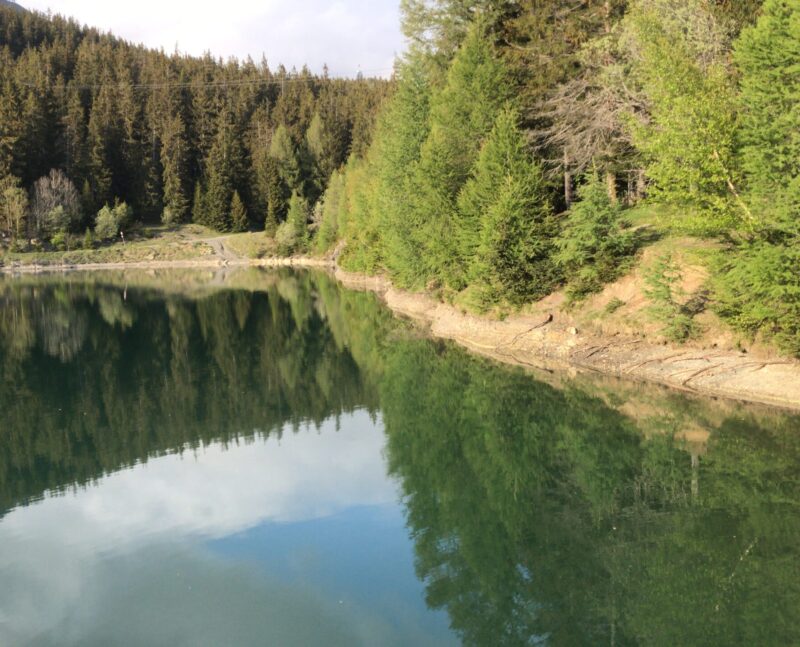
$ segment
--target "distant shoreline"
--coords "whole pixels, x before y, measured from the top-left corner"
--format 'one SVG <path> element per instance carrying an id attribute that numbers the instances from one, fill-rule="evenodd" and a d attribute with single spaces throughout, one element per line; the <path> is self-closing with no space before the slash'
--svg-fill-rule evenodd
<path id="1" fill-rule="evenodd" d="M 127 262 L 89 263 L 68 263 L 36 264 L 28 263 L 0 266 L 0 273 L 6 275 L 61 273 L 84 271 L 119 270 L 136 269 L 142 270 L 169 269 L 191 269 L 237 267 L 273 267 L 296 266 L 334 269 L 334 263 L 330 260 L 305 257 L 276 257 L 264 259 L 240 259 L 227 261 L 216 258 L 210 258 L 206 260 L 172 260 Z"/>

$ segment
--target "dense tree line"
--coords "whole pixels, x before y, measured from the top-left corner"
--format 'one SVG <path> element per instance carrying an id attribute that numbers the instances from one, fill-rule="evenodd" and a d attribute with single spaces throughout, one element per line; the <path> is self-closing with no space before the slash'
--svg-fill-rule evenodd
<path id="1" fill-rule="evenodd" d="M 274 227 L 285 219 L 293 191 L 313 205 L 326 186 L 330 174 L 352 154 L 362 155 L 368 145 L 375 113 L 391 84 L 379 79 L 344 80 L 311 74 L 308 70 L 269 69 L 268 63 L 171 55 L 137 46 L 63 18 L 0 7 L 0 232 L 8 239 L 51 238 L 57 234 L 83 234 L 101 208 L 125 202 L 137 221 L 178 223 L 193 220 L 221 230 Z M 53 173 L 69 194 L 45 192 L 43 204 L 35 194 L 39 181 Z"/>
<path id="2" fill-rule="evenodd" d="M 334 177 L 323 200 L 318 248 L 326 249 L 339 237 L 348 241 L 342 261 L 349 267 L 370 272 L 385 270 L 401 286 L 443 288 L 443 294 L 483 308 L 499 303 L 519 303 L 541 297 L 566 282 L 571 298 L 579 298 L 618 276 L 641 243 L 626 227 L 625 210 L 633 205 L 656 205 L 667 210 L 666 232 L 720 239 L 726 248 L 713 285 L 715 307 L 739 329 L 773 336 L 789 352 L 800 353 L 800 280 L 798 272 L 798 117 L 800 1 L 794 0 L 583 0 L 574 2 L 481 0 L 405 0 L 402 4 L 404 29 L 411 46 L 396 68 L 397 90 L 378 117 L 373 143 L 364 157 L 355 157 Z"/>

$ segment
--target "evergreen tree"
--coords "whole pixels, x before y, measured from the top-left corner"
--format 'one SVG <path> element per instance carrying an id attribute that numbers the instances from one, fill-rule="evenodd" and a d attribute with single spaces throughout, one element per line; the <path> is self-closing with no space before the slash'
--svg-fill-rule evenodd
<path id="1" fill-rule="evenodd" d="M 166 123 L 162 140 L 161 161 L 163 168 L 163 175 L 165 215 L 164 219 L 174 223 L 184 222 L 189 214 L 189 154 L 184 123 L 180 115 L 175 115 Z M 167 220 L 167 209 L 170 215 Z"/>
<path id="2" fill-rule="evenodd" d="M 515 303 L 543 296 L 550 292 L 559 276 L 551 256 L 554 248 L 553 239 L 557 232 L 557 225 L 552 213 L 542 170 L 531 158 L 522 133 L 518 127 L 519 115 L 514 109 L 506 108 L 498 116 L 493 129 L 482 149 L 471 176 L 459 195 L 456 236 L 459 244 L 461 284 L 473 283 L 479 286 L 483 303 L 499 298 L 506 298 Z"/>
<path id="3" fill-rule="evenodd" d="M 378 184 L 376 200 L 386 265 L 393 279 L 403 286 L 415 286 L 424 279 L 424 264 L 421 257 L 422 249 L 418 243 L 424 221 L 420 219 L 422 214 L 414 211 L 412 200 L 413 182 L 422 147 L 429 133 L 431 89 L 428 75 L 420 61 L 411 60 L 401 64 L 397 70 L 397 90 L 378 122 L 374 143 Z"/>
<path id="4" fill-rule="evenodd" d="M 458 271 L 453 266 L 453 259 L 457 257 L 456 231 L 456 197 L 466 180 L 478 154 L 482 141 L 489 133 L 497 115 L 511 94 L 511 83 L 504 65 L 497 57 L 486 31 L 486 24 L 479 19 L 470 29 L 448 72 L 446 84 L 432 99 L 430 133 L 422 149 L 412 197 L 416 219 L 427 224 L 418 240 L 424 247 L 429 264 L 428 273 L 455 287 L 459 287 Z"/>
<path id="5" fill-rule="evenodd" d="M 113 189 L 112 185 L 114 156 L 113 152 L 119 148 L 116 123 L 113 103 L 108 86 L 102 86 L 92 105 L 88 127 L 89 167 L 89 179 L 92 191 L 92 206 L 102 205 L 113 201 Z"/>
<path id="6" fill-rule="evenodd" d="M 68 103 L 67 112 L 63 119 L 66 158 L 65 163 L 65 170 L 67 174 L 78 186 L 82 186 L 82 180 L 86 178 L 86 123 L 85 110 L 79 93 L 71 86 L 67 86 Z"/>
<path id="7" fill-rule="evenodd" d="M 308 202 L 295 190 L 290 199 L 286 221 L 278 227 L 275 237 L 279 252 L 284 255 L 305 251 L 308 243 L 308 225 L 309 207 Z"/>
<path id="8" fill-rule="evenodd" d="M 740 132 L 742 164 L 748 181 L 748 198 L 759 226 L 795 235 L 800 234 L 800 113 L 800 0 L 767 0 L 757 24 L 743 32 L 735 47 L 735 59 L 741 73 L 741 124 Z"/>
<path id="9" fill-rule="evenodd" d="M 626 268 L 636 249 L 636 243 L 633 233 L 626 228 L 621 206 L 611 201 L 600 177 L 595 172 L 579 192 L 579 201 L 575 203 L 567 215 L 563 230 L 557 240 L 558 252 L 554 258 L 562 269 L 568 284 L 567 289 L 568 296 L 574 300 L 601 289 L 604 284 L 617 278 Z"/>
<path id="10" fill-rule="evenodd" d="M 302 180 L 302 172 L 298 148 L 293 141 L 287 127 L 282 124 L 277 127 L 273 134 L 269 150 L 270 156 L 275 162 L 282 182 L 292 191 L 297 190 L 303 193 Z"/>
<path id="11" fill-rule="evenodd" d="M 248 226 L 248 222 L 247 213 L 239 195 L 238 191 L 234 191 L 229 211 L 230 212 L 231 226 L 232 230 L 236 232 L 243 232 L 247 230 Z"/>
<path id="12" fill-rule="evenodd" d="M 206 224 L 207 215 L 206 200 L 206 194 L 201 181 L 197 181 L 195 184 L 192 206 L 192 222 L 199 224 Z"/>
<path id="13" fill-rule="evenodd" d="M 288 188 L 281 177 L 277 162 L 271 156 L 266 159 L 266 187 L 267 209 L 265 224 L 265 230 L 269 236 L 274 234 L 278 225 L 285 220 L 288 203 L 287 200 L 287 194 Z"/>
<path id="14" fill-rule="evenodd" d="M 239 179 L 242 175 L 243 163 L 243 152 L 237 138 L 232 120 L 233 116 L 228 110 L 220 115 L 219 129 L 209 155 L 209 170 L 208 187 L 205 199 L 206 215 L 205 224 L 220 231 L 229 231 L 233 225 L 229 211 L 234 191 L 239 185 Z"/>

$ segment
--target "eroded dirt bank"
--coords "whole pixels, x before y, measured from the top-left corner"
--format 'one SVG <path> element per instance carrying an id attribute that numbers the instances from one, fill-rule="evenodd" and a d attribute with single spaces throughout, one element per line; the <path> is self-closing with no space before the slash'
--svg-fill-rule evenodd
<path id="1" fill-rule="evenodd" d="M 634 336 L 619 334 L 607 336 L 579 330 L 556 309 L 548 313 L 513 316 L 501 321 L 464 313 L 453 306 L 439 302 L 429 296 L 396 289 L 385 279 L 355 274 L 336 269 L 336 277 L 346 288 L 376 291 L 394 312 L 425 324 L 433 336 L 452 340 L 471 350 L 507 363 L 546 369 L 573 367 L 600 372 L 620 377 L 657 383 L 685 391 L 800 410 L 800 361 L 761 358 L 729 350 L 692 348 L 652 343 Z"/>

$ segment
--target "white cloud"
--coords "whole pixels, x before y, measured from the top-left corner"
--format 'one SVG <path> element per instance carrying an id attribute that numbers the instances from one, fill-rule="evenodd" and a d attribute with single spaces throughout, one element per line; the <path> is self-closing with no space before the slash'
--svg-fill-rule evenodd
<path id="1" fill-rule="evenodd" d="M 387 476 L 383 453 L 385 440 L 380 423 L 375 425 L 364 411 L 343 418 L 338 432 L 333 421 L 326 422 L 318 433 L 314 428 L 296 434 L 287 430 L 280 442 L 275 438 L 225 449 L 217 444 L 194 452 L 162 457 L 103 478 L 95 485 L 59 496 L 48 496 L 33 505 L 12 510 L 0 522 L 0 625 L 0 643 L 49 629 L 71 616 L 79 599 L 95 598 L 98 575 L 108 560 L 132 556 L 153 546 L 175 544 L 199 544 L 206 539 L 233 535 L 268 521 L 281 523 L 316 519 L 357 506 L 389 504 L 398 501 L 398 485 Z"/>
<path id="2" fill-rule="evenodd" d="M 130 40 L 170 51 L 177 45 L 180 51 L 198 56 L 208 50 L 215 56 L 244 58 L 250 54 L 257 62 L 264 54 L 273 68 L 280 64 L 298 68 L 307 63 L 312 70 L 319 72 L 326 62 L 334 76 L 354 76 L 360 69 L 365 75 L 389 75 L 394 57 L 402 51 L 404 45 L 399 26 L 399 0 L 244 0 L 181 2 L 164 2 L 160 0 L 140 0 L 134 3 L 118 3 L 105 0 L 22 0 L 27 8 L 73 16 L 81 22 L 103 29 Z"/>

